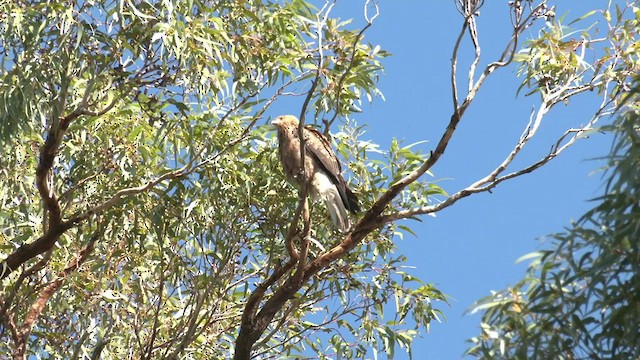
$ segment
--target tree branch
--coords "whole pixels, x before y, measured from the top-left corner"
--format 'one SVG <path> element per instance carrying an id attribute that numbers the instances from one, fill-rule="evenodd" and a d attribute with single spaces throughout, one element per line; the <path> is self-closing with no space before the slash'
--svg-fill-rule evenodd
<path id="1" fill-rule="evenodd" d="M 295 266 L 296 262 L 291 258 L 284 266 L 277 266 L 271 276 L 263 282 L 251 293 L 243 311 L 241 319 L 240 331 L 236 340 L 234 359 L 250 359 L 252 346 L 258 339 L 264 330 L 257 331 L 256 316 L 259 304 L 263 297 L 266 290 L 270 287 L 277 281 L 287 272 Z"/>
<path id="2" fill-rule="evenodd" d="M 112 109 L 119 97 L 115 97 L 102 111 L 92 112 L 87 109 L 88 98 L 92 87 L 92 82 L 90 81 L 82 100 L 78 107 L 67 115 L 52 121 L 47 138 L 40 152 L 40 156 L 36 172 L 36 186 L 44 205 L 45 216 L 44 221 L 45 225 L 44 234 L 32 243 L 22 245 L 5 259 L 0 265 L 0 280 L 3 279 L 19 266 L 30 259 L 43 253 L 52 248 L 62 234 L 74 225 L 63 222 L 61 209 L 58 197 L 55 193 L 52 168 L 60 146 L 71 122 L 83 115 L 101 116 Z M 62 89 L 60 108 L 64 108 L 67 87 Z"/>
<path id="3" fill-rule="evenodd" d="M 85 247 L 78 254 L 76 258 L 70 261 L 64 269 L 58 275 L 56 279 L 51 282 L 43 289 L 38 297 L 27 312 L 24 320 L 18 331 L 14 355 L 14 359 L 23 359 L 26 354 L 28 339 L 32 329 L 35 323 L 44 309 L 48 301 L 51 297 L 62 285 L 70 273 L 78 269 L 87 259 L 93 250 L 96 242 L 105 231 L 100 225 L 99 228 L 91 238 Z"/>
<path id="4" fill-rule="evenodd" d="M 11 305 L 23 282 L 28 277 L 44 268 L 48 262 L 51 256 L 51 251 L 49 251 L 37 262 L 24 271 L 20 273 L 18 279 L 13 283 L 12 288 L 8 295 L 1 301 L 3 305 L 0 309 L 0 319 L 8 319 L 7 314 L 8 310 Z M 16 337 L 17 340 L 17 334 Z"/>
<path id="5" fill-rule="evenodd" d="M 140 186 L 127 188 L 118 191 L 107 200 L 73 216 L 68 221 L 62 221 L 60 208 L 58 200 L 52 192 L 46 180 L 46 176 L 53 163 L 57 146 L 62 136 L 59 131 L 49 136 L 41 154 L 41 160 L 37 172 L 37 184 L 39 192 L 46 195 L 45 204 L 49 214 L 49 223 L 48 230 L 40 237 L 31 243 L 22 245 L 5 259 L 0 265 L 0 280 L 5 278 L 22 264 L 52 248 L 62 234 L 68 230 L 78 225 L 92 216 L 97 215 L 116 204 L 121 198 L 139 194 L 147 191 L 164 181 L 186 176 L 212 162 L 237 144 L 246 139 L 250 130 L 268 107 L 281 94 L 283 90 L 293 82 L 293 80 L 280 87 L 258 113 L 239 137 L 229 143 L 224 149 L 204 160 L 194 165 L 196 158 L 192 158 L 190 162 L 181 168 L 168 172 Z M 79 108 L 60 121 L 60 128 L 66 130 L 70 121 L 85 113 Z"/>
<path id="6" fill-rule="evenodd" d="M 462 26 L 455 43 L 454 46 L 451 61 L 451 70 L 450 78 L 452 90 L 452 94 L 453 108 L 458 110 L 459 106 L 459 102 L 457 82 L 457 70 L 458 52 L 468 25 L 468 21 L 465 19 Z"/>
<path id="7" fill-rule="evenodd" d="M 500 165 L 488 175 L 465 188 L 455 193 L 440 203 L 433 205 L 410 209 L 383 216 L 379 219 L 383 223 L 387 223 L 416 216 L 437 212 L 472 194 L 490 191 L 502 182 L 527 174 L 541 167 L 556 157 L 561 153 L 573 145 L 586 133 L 592 130 L 597 122 L 602 118 L 611 114 L 615 110 L 611 108 L 615 102 L 615 98 L 611 99 L 604 95 L 603 100 L 599 109 L 586 125 L 576 129 L 570 129 L 564 132 L 553 145 L 549 153 L 534 163 L 521 169 L 502 176 L 499 176 L 508 166 L 522 148 L 531 138 L 537 129 L 537 126 L 531 126 L 531 121 L 527 126 L 519 142 Z M 550 109 L 545 109 L 538 112 L 538 117 L 542 116 Z M 563 142 L 567 137 L 571 137 L 564 145 Z M 537 123 L 541 118 L 532 122 Z"/>
<path id="8" fill-rule="evenodd" d="M 290 276 L 288 280 L 296 279 L 296 283 L 300 283 L 304 275 L 304 266 L 308 252 L 309 246 L 310 219 L 307 199 L 308 193 L 308 188 L 305 181 L 300 181 L 299 198 L 297 209 L 291 222 L 285 243 L 290 259 L 286 265 L 280 268 L 276 268 L 271 277 L 257 287 L 250 296 L 243 313 L 239 332 L 236 342 L 234 360 L 250 359 L 252 347 L 266 328 L 272 318 L 265 322 L 264 317 L 260 315 L 263 309 L 257 315 L 257 310 L 266 290 L 284 275 L 285 271 L 293 268 L 297 262 L 301 263 L 293 276 Z M 298 134 L 300 146 L 300 178 L 305 180 L 305 141 L 303 133 L 307 109 L 322 76 L 324 64 L 322 33 L 328 17 L 335 3 L 326 2 L 316 15 L 319 58 L 315 77 L 302 105 L 299 119 Z M 293 241 L 296 237 L 298 222 L 302 215 L 304 223 L 302 237 L 302 256 L 295 248 Z M 287 300 L 297 291 L 298 287 L 292 293 L 288 294 Z"/>

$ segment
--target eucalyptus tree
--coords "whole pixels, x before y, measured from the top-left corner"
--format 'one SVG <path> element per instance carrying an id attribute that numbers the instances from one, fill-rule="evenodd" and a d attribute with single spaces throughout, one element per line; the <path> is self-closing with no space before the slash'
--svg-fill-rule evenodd
<path id="1" fill-rule="evenodd" d="M 307 355 L 361 357 L 371 351 L 384 351 L 391 356 L 396 345 L 409 351 L 412 340 L 441 312 L 434 306 L 447 300 L 439 290 L 405 272 L 392 239 L 401 231 L 411 231 L 394 222 L 435 213 L 472 194 L 489 191 L 500 183 L 538 169 L 577 141 L 603 117 L 612 113 L 632 74 L 638 73 L 628 38 L 620 38 L 624 17 L 604 11 L 598 13 L 609 25 L 602 39 L 592 39 L 588 29 L 574 42 L 547 2 L 515 1 L 508 4 L 513 23 L 501 57 L 482 61 L 477 27 L 482 1 L 460 0 L 455 3 L 460 16 L 459 36 L 453 46 L 451 76 L 453 109 L 436 146 L 427 155 L 395 142 L 380 156 L 378 148 L 353 121 L 363 102 L 380 95 L 376 85 L 385 51 L 363 39 L 381 12 L 372 0 L 363 1 L 364 28 L 356 28 L 331 16 L 337 2 L 271 1 L 35 1 L 0 2 L 0 142 L 0 223 L 1 229 L 0 351 L 19 359 L 31 356 L 62 358 L 251 358 Z M 441 159 L 449 142 L 488 77 L 499 69 L 520 64 L 525 86 L 541 100 L 532 117 L 524 116 L 523 134 L 501 164 L 473 184 L 449 195 L 424 175 Z M 265 125 L 275 104 L 298 99 L 301 124 L 316 122 L 332 139 L 347 164 L 362 203 L 362 215 L 346 235 L 335 231 L 322 211 L 309 211 L 306 193 L 290 190 L 279 168 L 273 134 Z M 591 90 L 597 90 L 600 106 L 579 128 L 569 128 L 542 159 L 518 169 L 510 166 L 553 107 Z M 460 49 L 469 45 L 474 58 L 463 72 L 458 65 Z M 542 27 L 540 36 L 521 46 L 525 30 Z M 633 5 L 621 5 L 620 11 L 627 15 Z"/>

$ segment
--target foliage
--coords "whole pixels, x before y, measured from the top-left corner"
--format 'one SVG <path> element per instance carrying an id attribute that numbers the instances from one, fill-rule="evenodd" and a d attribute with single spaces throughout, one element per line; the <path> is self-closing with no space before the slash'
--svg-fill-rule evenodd
<path id="1" fill-rule="evenodd" d="M 0 352 L 51 357 L 161 358 L 168 357 L 229 358 L 246 299 L 254 286 L 267 277 L 277 263 L 287 261 L 283 238 L 295 207 L 295 195 L 279 171 L 272 132 L 257 124 L 275 101 L 307 87 L 321 59 L 323 75 L 311 95 L 315 119 L 343 117 L 358 109 L 360 96 L 379 94 L 374 85 L 384 51 L 360 41 L 358 33 L 332 18 L 320 22 L 313 7 L 305 2 L 104 1 L 73 2 L 2 2 L 0 30 L 1 61 L 0 108 L 2 145 L 0 157 L 0 226 L 2 230 L 3 289 L 0 295 Z M 407 349 L 413 337 L 438 314 L 430 302 L 445 299 L 441 293 L 404 272 L 404 256 L 394 255 L 393 227 L 388 225 L 331 268 L 324 271 L 283 310 L 254 350 L 265 357 L 313 351 L 360 357 L 372 348 L 390 352 L 397 343 Z M 364 204 L 377 196 L 391 179 L 390 165 L 367 161 L 370 143 L 359 141 L 360 132 L 351 125 L 336 137 L 338 149 L 350 162 Z M 320 210 L 312 214 L 317 243 L 310 251 L 315 255 L 336 241 L 337 236 Z M 394 171 L 407 171 L 403 155 L 392 149 Z M 397 313 L 385 316 L 382 309 L 394 301 Z M 364 340 L 356 349 L 350 345 L 355 337 Z"/>
<path id="2" fill-rule="evenodd" d="M 562 94 L 567 100 L 570 94 L 581 90 L 586 84 L 590 91 L 596 90 L 600 93 L 607 90 L 608 79 L 618 81 L 626 86 L 616 91 L 627 91 L 628 78 L 634 76 L 640 63 L 636 30 L 640 21 L 640 12 L 635 6 L 615 4 L 614 8 L 593 10 L 578 18 L 570 21 L 563 16 L 557 19 L 551 16 L 536 37 L 526 42 L 524 47 L 515 56 L 515 61 L 522 64 L 518 74 L 524 78 L 519 90 L 525 87 L 530 88 L 532 93 L 540 93 L 543 99 L 554 93 Z M 584 29 L 575 28 L 586 23 Z M 601 55 L 595 59 L 590 58 L 599 53 Z M 598 23 L 607 24 L 601 28 Z"/>

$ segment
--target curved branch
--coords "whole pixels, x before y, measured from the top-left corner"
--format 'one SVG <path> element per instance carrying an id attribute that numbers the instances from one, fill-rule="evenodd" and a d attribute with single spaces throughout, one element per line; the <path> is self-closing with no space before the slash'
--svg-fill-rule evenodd
<path id="1" fill-rule="evenodd" d="M 37 239 L 34 242 L 22 245 L 7 257 L 0 265 L 0 280 L 4 279 L 20 266 L 29 260 L 51 249 L 63 233 L 70 229 L 73 225 L 66 222 L 58 224 L 59 225 L 51 228 L 47 232 Z"/>
<path id="2" fill-rule="evenodd" d="M 465 20 L 462 26 L 455 43 L 454 46 L 451 61 L 451 70 L 450 78 L 452 89 L 452 95 L 453 105 L 454 109 L 458 109 L 459 105 L 459 101 L 457 85 L 457 69 L 458 53 L 460 46 L 468 25 L 468 21 Z"/>
<path id="3" fill-rule="evenodd" d="M 23 358 L 27 349 L 28 338 L 35 323 L 44 309 L 48 301 L 55 292 L 61 287 L 68 275 L 79 268 L 87 259 L 93 250 L 96 242 L 102 235 L 104 230 L 100 227 L 90 239 L 86 246 L 78 253 L 77 257 L 70 261 L 58 275 L 56 279 L 52 281 L 43 289 L 38 297 L 28 310 L 22 325 L 20 327 L 17 334 L 16 348 L 14 354 L 14 358 Z"/>
<path id="4" fill-rule="evenodd" d="M 70 124 L 78 115 L 71 114 L 52 123 L 46 140 L 40 152 L 39 161 L 36 170 L 36 187 L 43 202 L 44 208 L 47 214 L 46 218 L 47 224 L 45 232 L 59 227 L 62 221 L 62 214 L 58 199 L 55 193 L 54 188 L 52 172 L 53 165 L 63 138 Z"/>
<path id="5" fill-rule="evenodd" d="M 573 145 L 585 134 L 593 129 L 595 125 L 600 119 L 609 115 L 615 110 L 610 107 L 615 103 L 615 99 L 609 99 L 605 95 L 602 104 L 597 112 L 585 126 L 575 129 L 570 129 L 564 132 L 552 146 L 550 152 L 539 160 L 526 167 L 502 176 L 499 176 L 513 160 L 519 151 L 535 132 L 530 123 L 525 130 L 521 139 L 504 161 L 493 171 L 488 175 L 469 186 L 455 193 L 440 203 L 433 205 L 410 209 L 383 216 L 379 220 L 383 223 L 389 223 L 397 220 L 409 218 L 419 215 L 434 213 L 452 205 L 461 199 L 475 193 L 486 192 L 490 191 L 502 182 L 530 173 L 544 165 L 556 157 L 561 153 Z M 543 115 L 548 109 L 538 113 Z M 567 137 L 571 137 L 564 144 L 563 143 Z"/>

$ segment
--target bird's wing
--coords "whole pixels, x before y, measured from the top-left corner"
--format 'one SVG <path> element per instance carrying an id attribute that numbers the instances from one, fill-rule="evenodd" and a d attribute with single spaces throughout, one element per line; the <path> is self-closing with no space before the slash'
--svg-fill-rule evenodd
<path id="1" fill-rule="evenodd" d="M 305 126 L 304 130 L 305 147 L 311 154 L 314 157 L 320 162 L 322 166 L 328 173 L 332 177 L 337 181 L 341 175 L 341 167 L 340 163 L 331 147 L 331 145 L 326 137 L 313 127 Z"/>
<path id="2" fill-rule="evenodd" d="M 320 167 L 322 167 L 327 176 L 334 185 L 339 194 L 342 204 L 337 205 L 335 196 L 331 197 L 332 204 L 328 204 L 331 213 L 331 206 L 335 206 L 335 209 L 343 209 L 340 213 L 342 220 L 337 221 L 343 229 L 348 228 L 348 220 L 344 220 L 346 217 L 345 208 L 354 213 L 359 212 L 359 207 L 357 197 L 348 187 L 341 173 L 341 165 L 327 138 L 313 127 L 305 127 L 303 134 L 305 141 L 305 148 L 311 158 L 317 162 Z"/>

